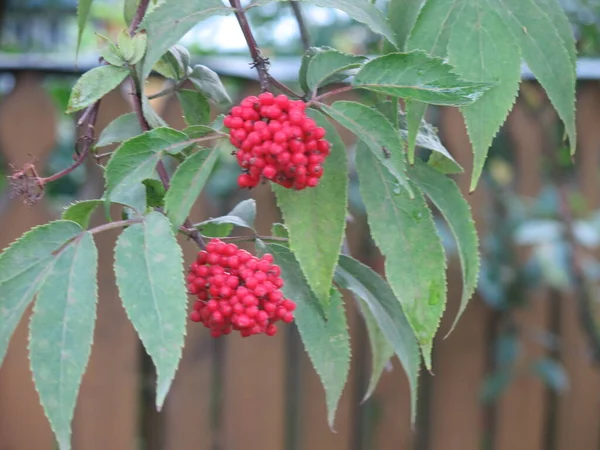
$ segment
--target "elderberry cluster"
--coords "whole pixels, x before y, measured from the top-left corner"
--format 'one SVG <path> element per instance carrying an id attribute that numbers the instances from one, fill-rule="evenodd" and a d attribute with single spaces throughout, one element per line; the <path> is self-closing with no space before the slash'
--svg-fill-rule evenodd
<path id="1" fill-rule="evenodd" d="M 230 129 L 230 141 L 238 150 L 236 154 L 237 160 L 244 173 L 238 177 L 238 185 L 242 188 L 251 188 L 256 186 L 262 177 L 287 188 L 301 189 L 317 186 L 323 173 L 323 164 L 330 151 L 330 143 L 324 139 L 326 133 L 324 128 L 318 127 L 314 120 L 308 117 L 305 112 L 306 105 L 302 100 L 294 101 L 283 95 L 273 96 L 269 91 L 256 96 L 250 96 L 244 99 L 239 106 L 235 106 L 224 120 L 224 125 Z"/>
<path id="2" fill-rule="evenodd" d="M 280 289 L 284 283 L 280 275 L 280 267 L 274 264 L 272 255 L 266 254 L 259 259 L 232 243 L 227 244 L 218 239 L 212 239 L 207 245 L 205 251 L 200 251 L 195 262 L 191 264 L 187 280 L 189 293 L 197 297 L 189 317 L 192 321 L 201 323 L 210 330 L 213 337 L 230 334 L 232 330 L 237 330 L 244 337 L 262 333 L 272 337 L 278 331 L 275 322 L 280 320 L 289 323 L 294 319 L 293 312 L 296 306 L 292 300 L 286 299 Z"/>

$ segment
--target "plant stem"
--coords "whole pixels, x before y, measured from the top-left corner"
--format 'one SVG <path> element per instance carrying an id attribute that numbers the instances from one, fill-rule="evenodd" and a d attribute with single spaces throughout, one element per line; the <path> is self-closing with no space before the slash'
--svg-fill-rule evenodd
<path id="1" fill-rule="evenodd" d="M 79 139 L 83 142 L 83 146 L 74 163 L 70 166 L 46 178 L 39 178 L 37 181 L 38 185 L 42 187 L 49 182 L 55 181 L 67 175 L 72 172 L 83 163 L 89 153 L 94 137 L 94 128 L 98 113 L 100 102 L 96 102 L 90 110 L 86 120 L 83 125 L 85 127 L 84 134 Z"/>
<path id="2" fill-rule="evenodd" d="M 234 8 L 236 17 L 246 40 L 253 62 L 253 67 L 256 68 L 258 74 L 261 91 L 268 91 L 269 87 L 268 60 L 262 57 L 261 53 L 246 16 L 245 10 L 241 5 L 240 0 L 230 0 L 230 4 Z"/>
<path id="3" fill-rule="evenodd" d="M 350 90 L 354 89 L 354 86 L 349 85 L 343 87 L 331 90 L 320 95 L 314 97 L 307 103 L 307 107 L 310 106 L 315 103 L 319 103 L 325 98 L 335 95 L 350 91 Z"/>
<path id="4" fill-rule="evenodd" d="M 140 0 L 134 17 L 131 23 L 128 31 L 130 36 L 133 36 L 136 32 L 139 25 L 143 19 L 148 8 L 150 0 Z"/>
<path id="5" fill-rule="evenodd" d="M 298 99 L 306 100 L 305 96 L 299 94 L 290 88 L 286 85 L 280 82 L 274 78 L 269 74 L 268 75 L 268 80 L 271 85 L 276 88 L 285 93 Z"/>
<path id="6" fill-rule="evenodd" d="M 260 240 L 278 242 L 288 242 L 290 239 L 286 238 L 271 236 L 262 236 L 257 235 L 253 236 L 220 237 L 219 239 L 226 242 L 235 242 L 254 241 L 258 239 Z"/>
<path id="7" fill-rule="evenodd" d="M 131 225 L 137 223 L 142 223 L 144 218 L 135 218 L 131 219 L 124 220 L 111 222 L 103 224 L 88 230 L 89 234 L 95 234 L 99 233 L 113 229 L 120 228 Z"/>
<path id="8" fill-rule="evenodd" d="M 168 87 L 161 91 L 154 94 L 148 96 L 147 98 L 150 100 L 158 98 L 175 92 L 180 88 L 182 84 L 181 82 L 177 82 L 172 84 Z"/>
<path id="9" fill-rule="evenodd" d="M 292 9 L 297 22 L 300 34 L 303 47 L 305 51 L 309 49 L 311 45 L 311 41 L 301 8 L 299 2 L 294 0 L 290 0 L 290 5 Z"/>

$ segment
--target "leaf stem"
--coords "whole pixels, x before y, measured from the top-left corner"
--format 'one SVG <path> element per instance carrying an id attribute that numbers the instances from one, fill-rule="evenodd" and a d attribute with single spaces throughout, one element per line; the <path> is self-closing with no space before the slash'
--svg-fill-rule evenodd
<path id="1" fill-rule="evenodd" d="M 90 234 L 96 234 L 113 229 L 120 228 L 131 225 L 137 223 L 142 223 L 144 219 L 140 217 L 141 218 L 136 218 L 118 221 L 111 222 L 100 225 L 91 229 L 87 230 Z"/>
<path id="2" fill-rule="evenodd" d="M 251 29 L 244 9 L 241 5 L 240 0 L 230 0 L 230 4 L 234 8 L 236 17 L 246 40 L 253 62 L 252 66 L 257 69 L 261 91 L 265 92 L 269 90 L 268 59 L 263 57 Z"/>
<path id="3" fill-rule="evenodd" d="M 320 103 L 323 99 L 331 96 L 336 95 L 353 90 L 355 86 L 348 85 L 340 88 L 334 89 L 326 92 L 314 97 L 307 103 L 307 107 L 308 107 L 315 103 Z"/>

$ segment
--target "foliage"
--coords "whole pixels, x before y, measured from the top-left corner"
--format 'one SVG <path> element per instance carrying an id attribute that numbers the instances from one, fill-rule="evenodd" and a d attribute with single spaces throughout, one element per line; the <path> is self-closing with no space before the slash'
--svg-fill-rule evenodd
<path id="1" fill-rule="evenodd" d="M 382 52 L 371 59 L 329 47 L 307 47 L 298 76 L 300 94 L 273 78 L 257 44 L 246 14 L 276 0 L 256 0 L 244 7 L 239 0 L 164 0 L 148 10 L 149 0 L 124 2 L 125 21 L 130 26 L 116 40 L 103 43 L 103 63 L 82 76 L 72 90 L 67 112 L 81 111 L 82 148 L 75 164 L 50 178 L 33 177 L 38 188 L 71 172 L 99 147 L 119 144 L 104 167 L 105 191 L 103 198 L 72 204 L 60 220 L 32 229 L 0 255 L 0 355 L 4 356 L 12 333 L 28 305 L 35 303 L 30 329 L 30 355 L 34 381 L 61 449 L 70 449 L 70 427 L 78 389 L 89 355 L 95 319 L 97 257 L 93 235 L 112 229 L 123 229 L 115 246 L 114 268 L 121 301 L 157 371 L 156 405 L 160 410 L 176 373 L 184 341 L 187 300 L 182 251 L 175 234 L 182 233 L 203 248 L 206 237 L 255 241 L 258 253 L 270 252 L 281 269 L 285 295 L 297 302 L 296 327 L 325 389 L 329 425 L 333 428 L 336 408 L 348 375 L 351 353 L 342 289 L 354 294 L 364 314 L 373 350 L 373 371 L 367 397 L 373 390 L 389 358 L 395 353 L 408 375 L 414 422 L 421 360 L 431 370 L 433 342 L 446 305 L 446 257 L 428 200 L 442 213 L 455 239 L 463 272 L 463 295 L 457 321 L 475 289 L 479 267 L 478 240 L 468 204 L 449 174 L 462 170 L 438 139 L 435 129 L 422 120 L 427 104 L 459 107 L 465 119 L 475 155 L 471 189 L 476 187 L 489 147 L 516 97 L 521 59 L 525 59 L 545 88 L 564 124 L 572 150 L 576 145 L 574 122 L 575 48 L 566 17 L 554 0 L 488 2 L 425 0 L 418 2 L 388 1 L 387 15 L 369 0 L 306 0 L 302 2 L 341 10 L 380 36 Z M 280 186 L 273 188 L 285 223 L 273 225 L 273 236 L 255 235 L 256 203 L 251 199 L 236 205 L 229 214 L 192 225 L 187 215 L 218 169 L 220 156 L 232 149 L 223 115 L 210 122 L 211 110 L 230 112 L 231 99 L 218 75 L 207 66 L 192 64 L 188 50 L 176 43 L 197 23 L 211 16 L 234 14 L 242 29 L 263 91 L 279 91 L 306 104 L 309 116 L 324 130 L 331 147 L 323 166 L 313 168 L 324 175 L 317 186 L 298 191 Z M 372 238 L 385 256 L 386 280 L 343 252 L 349 193 L 348 164 L 350 154 L 330 120 L 356 134 L 355 163 Z M 142 87 L 153 70 L 172 80 L 188 128 L 182 131 L 171 129 L 153 109 Z M 92 146 L 98 108 L 103 96 L 126 80 L 133 90 L 134 112 L 115 119 Z M 557 389 L 565 386 L 564 376 L 552 361 L 540 360 L 530 368 Z M 90 216 L 99 205 L 108 210 L 112 203 L 122 209 L 122 219 L 89 228 Z M 326 102 L 330 97 L 352 90 L 361 90 L 361 101 Z M 80 37 L 91 1 L 80 2 Z M 488 394 L 512 377 L 504 372 L 487 389 Z M 427 160 L 414 153 L 417 145 L 433 152 Z M 248 237 L 230 236 L 235 226 L 247 229 Z M 27 177 L 25 169 L 11 178 Z"/>

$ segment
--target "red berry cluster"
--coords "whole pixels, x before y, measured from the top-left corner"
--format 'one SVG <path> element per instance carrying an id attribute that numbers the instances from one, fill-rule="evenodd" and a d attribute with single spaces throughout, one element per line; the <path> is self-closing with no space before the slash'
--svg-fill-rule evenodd
<path id="1" fill-rule="evenodd" d="M 284 283 L 280 275 L 280 267 L 274 264 L 272 255 L 266 254 L 260 259 L 231 243 L 227 244 L 218 239 L 212 239 L 207 245 L 205 251 L 200 251 L 195 262 L 191 264 L 187 279 L 189 292 L 197 297 L 189 317 L 193 322 L 200 322 L 210 329 L 213 337 L 230 334 L 232 330 L 238 330 L 243 337 L 263 333 L 273 337 L 277 330 L 275 323 L 279 320 L 289 323 L 294 319 L 293 312 L 296 306 L 292 300 L 285 299 L 280 289 Z"/>
<path id="2" fill-rule="evenodd" d="M 283 95 L 274 96 L 266 91 L 258 96 L 250 96 L 244 99 L 239 106 L 235 106 L 224 120 L 224 125 L 230 129 L 230 141 L 238 150 L 236 154 L 237 160 L 244 173 L 238 177 L 238 185 L 242 188 L 251 188 L 256 186 L 262 177 L 288 188 L 301 189 L 317 186 L 323 173 L 323 164 L 330 151 L 330 143 L 324 139 L 326 133 L 324 128 L 318 127 L 314 120 L 308 117 L 305 112 L 306 105 L 302 100 L 294 101 Z"/>

